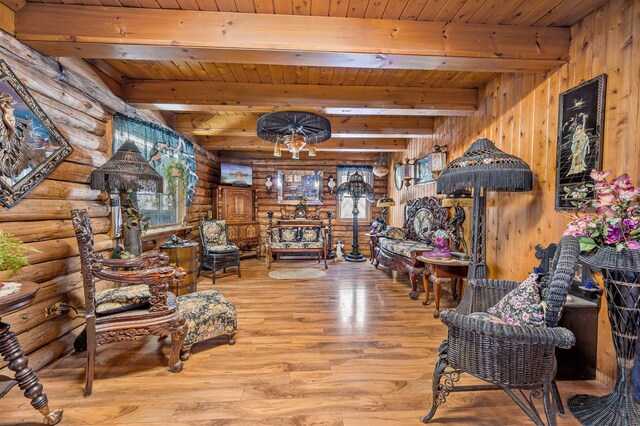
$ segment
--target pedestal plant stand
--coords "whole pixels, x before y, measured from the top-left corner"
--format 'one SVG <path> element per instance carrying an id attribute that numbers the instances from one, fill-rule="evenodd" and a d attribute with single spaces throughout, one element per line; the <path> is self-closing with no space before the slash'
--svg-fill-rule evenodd
<path id="1" fill-rule="evenodd" d="M 638 332 L 640 325 L 640 249 L 625 249 L 619 252 L 613 247 L 598 248 L 596 254 L 580 257 L 585 263 L 601 269 L 608 308 L 608 313 L 617 359 L 617 378 L 613 392 L 605 396 L 577 395 L 569 399 L 569 409 L 582 424 L 589 425 L 623 426 L 640 424 L 640 405 L 634 402 L 632 394 L 632 372 Z"/>

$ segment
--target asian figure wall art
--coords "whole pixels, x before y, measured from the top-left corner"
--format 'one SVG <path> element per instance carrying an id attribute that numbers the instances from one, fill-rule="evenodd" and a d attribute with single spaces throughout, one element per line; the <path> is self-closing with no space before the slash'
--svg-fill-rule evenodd
<path id="1" fill-rule="evenodd" d="M 73 149 L 23 85 L 12 72 L 5 61 L 0 60 L 0 203 L 9 208 L 16 204 L 20 199 L 36 186 L 59 164 L 71 153 Z"/>
<path id="2" fill-rule="evenodd" d="M 591 180 L 590 173 L 593 169 L 601 169 L 602 157 L 604 110 L 606 83 L 606 74 L 603 74 L 560 94 L 559 101 L 556 184 L 556 210 L 570 210 L 575 208 L 573 197 L 574 189 Z"/>

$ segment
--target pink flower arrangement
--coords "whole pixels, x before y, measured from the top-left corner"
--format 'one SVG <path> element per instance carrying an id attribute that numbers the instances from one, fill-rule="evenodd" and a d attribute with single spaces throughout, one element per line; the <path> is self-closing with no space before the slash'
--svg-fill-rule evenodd
<path id="1" fill-rule="evenodd" d="M 590 175 L 595 183 L 588 183 L 576 188 L 569 189 L 565 188 L 566 197 L 571 199 L 577 210 L 575 217 L 568 225 L 565 235 L 571 235 L 579 238 L 581 251 L 590 252 L 598 247 L 613 246 L 618 250 L 629 249 L 635 250 L 640 248 L 640 187 L 635 187 L 628 174 L 623 174 L 610 181 L 607 180 L 612 171 L 601 171 L 593 170 Z M 595 210 L 595 214 L 591 212 L 584 213 L 588 210 Z M 590 194 L 595 198 L 590 200 Z"/>

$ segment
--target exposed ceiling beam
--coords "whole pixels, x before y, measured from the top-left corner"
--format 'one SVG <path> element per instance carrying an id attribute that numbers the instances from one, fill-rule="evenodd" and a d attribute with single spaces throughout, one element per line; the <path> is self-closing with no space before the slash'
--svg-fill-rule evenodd
<path id="1" fill-rule="evenodd" d="M 357 138 L 332 138 L 329 140 L 317 145 L 317 151 L 334 152 L 403 152 L 407 149 L 408 139 L 384 138 L 367 138 L 363 139 Z M 267 142 L 255 137 L 226 137 L 204 136 L 199 138 L 198 142 L 204 148 L 212 151 L 223 150 L 243 151 L 247 150 L 254 151 L 273 151 L 274 147 L 273 143 Z"/>
<path id="2" fill-rule="evenodd" d="M 20 40 L 48 55 L 111 59 L 161 60 L 190 60 L 218 62 L 408 69 L 507 72 L 546 71 L 555 68 L 566 61 L 569 53 L 570 28 L 563 28 L 426 22 L 373 19 L 193 11 L 159 9 L 119 8 L 31 3 L 24 7 L 16 18 L 16 33 Z"/>
<path id="3" fill-rule="evenodd" d="M 434 117 L 425 117 L 411 116 L 407 117 L 393 116 L 327 116 L 331 123 L 332 129 L 332 136 L 338 138 L 406 138 L 432 136 L 434 128 Z M 256 123 L 259 115 L 221 115 L 199 114 L 176 114 L 175 130 L 182 133 L 199 136 L 256 136 Z"/>
<path id="4" fill-rule="evenodd" d="M 0 0 L 0 30 L 7 32 L 9 34 L 13 35 L 15 31 L 15 15 L 14 11 L 5 5 L 2 0 Z"/>
<path id="5" fill-rule="evenodd" d="M 379 114 L 392 115 L 470 115 L 477 109 L 478 95 L 476 89 L 399 87 L 311 85 L 281 84 L 233 83 L 202 81 L 180 81 L 146 80 L 123 84 L 124 99 L 129 103 L 139 107 L 172 110 L 178 106 L 188 106 L 193 109 L 232 110 L 244 112 L 268 112 L 275 108 L 283 109 L 321 110 L 325 113 L 371 115 Z"/>
<path id="6" fill-rule="evenodd" d="M 16 12 L 22 9 L 26 4 L 26 0 L 0 0 L 0 4 L 2 4 L 6 6 L 10 9 Z"/>

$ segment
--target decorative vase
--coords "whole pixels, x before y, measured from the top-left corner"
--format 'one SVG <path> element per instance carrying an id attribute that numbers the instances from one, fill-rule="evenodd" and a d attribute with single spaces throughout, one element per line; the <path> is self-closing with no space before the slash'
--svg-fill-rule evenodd
<path id="1" fill-rule="evenodd" d="M 569 400 L 569 409 L 583 425 L 605 425 L 618 426 L 640 424 L 640 405 L 634 402 L 632 388 L 632 374 L 638 331 L 640 327 L 640 249 L 625 249 L 619 252 L 614 247 L 604 247 L 589 255 L 581 256 L 582 261 L 601 270 L 608 308 L 608 313 L 617 359 L 617 377 L 613 393 L 600 397 L 589 395 L 576 395 Z"/>

